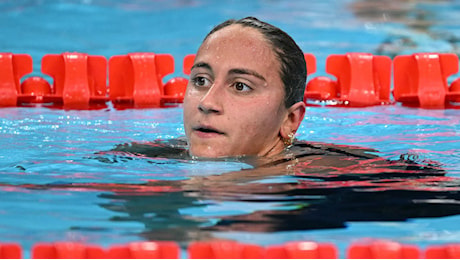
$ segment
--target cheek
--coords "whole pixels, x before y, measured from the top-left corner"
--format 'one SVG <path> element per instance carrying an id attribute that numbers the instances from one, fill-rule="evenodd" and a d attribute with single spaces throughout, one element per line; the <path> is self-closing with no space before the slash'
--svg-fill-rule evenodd
<path id="1" fill-rule="evenodd" d="M 182 106 L 183 108 L 183 117 L 184 127 L 187 128 L 188 126 L 189 121 L 192 120 L 192 117 L 197 114 L 195 110 L 196 110 L 197 104 L 197 98 L 187 92 L 186 93 L 184 97 L 184 101 Z"/>
<path id="2" fill-rule="evenodd" d="M 184 97 L 183 105 L 184 115 L 188 113 L 193 110 L 194 107 L 196 107 L 199 99 L 198 98 L 188 86 L 185 94 Z"/>
<path id="3" fill-rule="evenodd" d="M 233 118 L 236 122 L 240 122 L 241 130 L 248 133 L 250 132 L 254 135 L 264 135 L 270 132 L 278 131 L 281 124 L 282 118 L 283 115 L 278 107 L 272 106 L 269 104 L 265 103 L 256 105 L 251 108 L 242 109 L 238 109 Z"/>

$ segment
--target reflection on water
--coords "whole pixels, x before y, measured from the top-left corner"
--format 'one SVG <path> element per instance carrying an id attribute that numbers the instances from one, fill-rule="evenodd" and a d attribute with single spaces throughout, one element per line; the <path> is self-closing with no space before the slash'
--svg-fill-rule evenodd
<path id="1" fill-rule="evenodd" d="M 385 0 L 357 0 L 349 4 L 349 8 L 356 17 L 367 23 L 367 27 L 374 27 L 378 24 L 386 24 L 390 25 L 385 31 L 388 35 L 386 39 L 378 46 L 375 53 L 392 57 L 402 54 L 410 54 L 416 52 L 450 52 L 460 54 L 460 35 L 456 34 L 456 30 L 451 30 L 454 22 L 454 17 L 458 17 L 458 2 L 451 0 L 424 0 L 420 1 L 404 0 L 399 1 Z"/>
<path id="2" fill-rule="evenodd" d="M 138 235 L 146 239 L 175 241 L 182 243 L 213 238 L 221 232 L 233 231 L 256 232 L 271 232 L 345 228 L 350 221 L 404 221 L 415 218 L 439 217 L 460 214 L 460 179 L 445 176 L 445 171 L 434 162 L 420 161 L 415 155 L 404 155 L 398 160 L 389 161 L 375 155 L 375 152 L 347 146 L 334 146 L 299 142 L 296 146 L 301 148 L 291 150 L 298 155 L 295 160 L 277 160 L 259 167 L 210 176 L 194 176 L 185 180 L 153 180 L 144 184 L 104 183 L 58 183 L 43 185 L 28 185 L 14 186 L 30 189 L 89 191 L 100 191 L 99 198 L 103 200 L 97 205 L 112 212 L 111 222 L 135 222 L 142 223 L 143 229 Z M 72 230 L 85 230 L 85 226 L 74 226 Z M 114 156 L 107 153 L 100 156 Z M 110 164 L 118 163 L 111 159 Z M 122 155 L 127 158 L 128 152 Z"/>

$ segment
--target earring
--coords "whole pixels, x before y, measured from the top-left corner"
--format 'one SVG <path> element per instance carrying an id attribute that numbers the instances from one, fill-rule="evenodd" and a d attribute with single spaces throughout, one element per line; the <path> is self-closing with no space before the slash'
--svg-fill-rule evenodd
<path id="1" fill-rule="evenodd" d="M 295 135 L 292 131 L 289 135 L 288 133 L 288 138 L 283 139 L 284 144 L 285 146 L 289 146 L 292 145 L 295 139 Z"/>

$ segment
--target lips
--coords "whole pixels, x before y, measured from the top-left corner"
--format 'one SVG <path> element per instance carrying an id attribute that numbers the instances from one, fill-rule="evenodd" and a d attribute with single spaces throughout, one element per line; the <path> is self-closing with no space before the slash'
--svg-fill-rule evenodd
<path id="1" fill-rule="evenodd" d="M 221 135 L 224 134 L 224 133 L 212 127 L 208 126 L 196 126 L 198 127 L 193 127 L 193 130 L 200 133 L 205 134 L 217 134 Z"/>

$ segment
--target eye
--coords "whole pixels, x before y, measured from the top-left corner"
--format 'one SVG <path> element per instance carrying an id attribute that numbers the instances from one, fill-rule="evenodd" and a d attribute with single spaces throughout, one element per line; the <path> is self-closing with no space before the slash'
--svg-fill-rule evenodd
<path id="1" fill-rule="evenodd" d="M 233 86 L 234 87 L 236 91 L 241 92 L 248 92 L 252 90 L 253 89 L 246 84 L 241 82 L 235 82 Z"/>
<path id="2" fill-rule="evenodd" d="M 210 80 L 207 79 L 207 78 L 199 76 L 192 78 L 193 85 L 197 87 L 206 87 L 210 85 L 211 84 Z"/>

